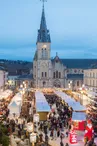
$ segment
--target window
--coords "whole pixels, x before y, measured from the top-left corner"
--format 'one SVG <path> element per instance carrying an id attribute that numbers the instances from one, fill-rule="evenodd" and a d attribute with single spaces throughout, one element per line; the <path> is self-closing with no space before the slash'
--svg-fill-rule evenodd
<path id="1" fill-rule="evenodd" d="M 48 56 L 48 54 L 46 48 L 45 49 L 45 58 L 49 57 Z"/>
<path id="2" fill-rule="evenodd" d="M 90 74 L 90 79 L 91 77 L 91 72 Z"/>
<path id="3" fill-rule="evenodd" d="M 56 78 L 58 78 L 58 71 L 56 71 Z"/>
<path id="4" fill-rule="evenodd" d="M 95 78 L 95 73 L 93 73 L 93 78 Z"/>
<path id="5" fill-rule="evenodd" d="M 42 59 L 43 57 L 43 47 L 42 49 Z"/>
<path id="6" fill-rule="evenodd" d="M 44 50 L 42 47 L 42 57 L 43 59 L 47 58 L 47 52 L 46 47 Z"/>
<path id="7" fill-rule="evenodd" d="M 42 73 L 42 78 L 43 76 L 43 71 Z"/>
<path id="8" fill-rule="evenodd" d="M 95 81 L 93 79 L 93 86 L 95 86 Z"/>
<path id="9" fill-rule="evenodd" d="M 91 85 L 91 79 L 90 81 L 90 87 Z"/>
<path id="10" fill-rule="evenodd" d="M 79 81 L 77 81 L 77 86 L 79 86 Z"/>
<path id="11" fill-rule="evenodd" d="M 59 72 L 59 78 L 61 78 L 61 72 Z"/>
<path id="12" fill-rule="evenodd" d="M 47 77 L 47 72 L 45 72 L 45 77 Z"/>
<path id="13" fill-rule="evenodd" d="M 53 74 L 53 78 L 55 78 L 55 71 Z"/>

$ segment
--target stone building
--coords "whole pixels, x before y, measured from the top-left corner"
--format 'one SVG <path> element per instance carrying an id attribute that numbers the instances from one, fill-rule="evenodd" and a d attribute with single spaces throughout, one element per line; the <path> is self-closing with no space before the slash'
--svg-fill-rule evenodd
<path id="1" fill-rule="evenodd" d="M 56 53 L 56 58 L 55 56 L 54 60 L 51 60 L 51 40 L 49 30 L 47 28 L 46 21 L 45 17 L 44 6 L 43 6 L 41 19 L 40 28 L 38 31 L 37 41 L 36 44 L 36 49 L 37 47 L 35 54 L 33 64 L 33 73 L 34 87 L 55 87 L 53 86 L 60 87 L 65 87 L 65 81 L 66 79 L 64 75 L 65 75 L 66 68 L 62 63 Z"/>
<path id="2" fill-rule="evenodd" d="M 97 92 L 97 69 L 96 68 L 94 69 L 88 69 L 84 70 L 84 84 L 88 89 L 92 91 Z"/>

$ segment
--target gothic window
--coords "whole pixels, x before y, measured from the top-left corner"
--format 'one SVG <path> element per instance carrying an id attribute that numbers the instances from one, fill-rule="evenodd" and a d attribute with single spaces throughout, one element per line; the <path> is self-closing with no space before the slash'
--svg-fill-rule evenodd
<path id="1" fill-rule="evenodd" d="M 56 71 L 56 78 L 58 78 L 58 71 Z"/>
<path id="2" fill-rule="evenodd" d="M 59 78 L 61 78 L 61 72 L 59 72 Z"/>
<path id="3" fill-rule="evenodd" d="M 43 71 L 42 73 L 42 78 L 43 76 Z"/>
<path id="4" fill-rule="evenodd" d="M 42 49 L 42 59 L 43 57 L 43 47 Z"/>
<path id="5" fill-rule="evenodd" d="M 45 50 L 43 48 L 43 58 L 45 58 Z"/>
<path id="6" fill-rule="evenodd" d="M 47 51 L 45 47 L 45 58 L 47 58 Z"/>
<path id="7" fill-rule="evenodd" d="M 55 71 L 53 74 L 53 78 L 55 78 Z"/>
<path id="8" fill-rule="evenodd" d="M 45 77 L 47 77 L 47 72 L 45 72 Z"/>

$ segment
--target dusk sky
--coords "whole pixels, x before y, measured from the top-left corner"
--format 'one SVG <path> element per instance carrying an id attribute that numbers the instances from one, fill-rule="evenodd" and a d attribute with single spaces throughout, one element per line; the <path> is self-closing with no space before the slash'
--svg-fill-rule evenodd
<path id="1" fill-rule="evenodd" d="M 97 0 L 47 0 L 49 1 L 45 3 L 45 13 L 47 26 L 50 31 L 51 39 L 52 42 L 51 47 L 51 57 L 55 56 L 56 52 L 58 52 L 58 56 L 61 58 L 97 58 Z M 39 1 L 41 0 L 0 0 L 0 59 L 12 59 L 25 60 L 32 61 L 36 48 L 37 30 L 39 29 L 42 9 L 42 2 Z"/>

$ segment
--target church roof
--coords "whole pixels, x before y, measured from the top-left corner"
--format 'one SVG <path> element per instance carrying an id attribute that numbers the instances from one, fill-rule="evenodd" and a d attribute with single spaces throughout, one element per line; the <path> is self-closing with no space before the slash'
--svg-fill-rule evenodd
<path id="1" fill-rule="evenodd" d="M 84 69 L 95 68 L 93 67 L 96 63 L 97 65 L 97 59 L 60 59 L 61 61 L 64 65 L 65 66 L 68 68 L 77 68 Z M 52 59 L 52 63 L 54 60 L 55 59 Z"/>
<path id="2" fill-rule="evenodd" d="M 40 28 L 38 31 L 37 42 L 37 43 L 40 42 L 51 42 L 49 31 L 47 28 L 46 23 L 45 15 L 44 8 L 44 4 L 43 6 L 41 19 Z"/>
<path id="3" fill-rule="evenodd" d="M 56 55 L 54 59 L 53 58 L 52 63 L 58 63 L 59 62 L 63 64 L 57 53 L 56 54 Z"/>

